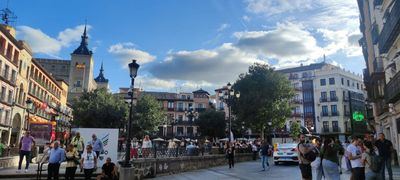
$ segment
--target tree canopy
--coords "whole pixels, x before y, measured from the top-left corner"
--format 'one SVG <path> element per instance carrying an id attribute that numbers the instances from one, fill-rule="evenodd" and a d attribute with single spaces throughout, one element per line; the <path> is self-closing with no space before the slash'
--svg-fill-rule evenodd
<path id="1" fill-rule="evenodd" d="M 206 136 L 214 138 L 215 137 L 224 137 L 225 135 L 225 129 L 226 125 L 224 112 L 220 112 L 213 110 L 207 110 L 207 111 L 200 113 L 199 117 L 196 121 L 196 123 L 199 127 L 199 131 L 203 137 Z"/>
<path id="2" fill-rule="evenodd" d="M 166 120 L 166 116 L 165 112 L 162 108 L 161 104 L 160 104 L 155 97 L 148 95 L 144 95 L 138 99 L 136 106 L 134 109 L 135 112 L 133 130 L 133 134 L 139 137 L 142 137 L 143 135 L 156 133 L 155 132 L 159 129 L 157 128 L 164 123 L 164 120 Z"/>
<path id="3" fill-rule="evenodd" d="M 84 92 L 78 99 L 74 99 L 72 103 L 73 113 L 74 119 L 73 124 L 79 127 L 96 128 L 119 128 L 124 126 L 128 113 L 128 106 L 122 98 L 115 96 L 110 93 L 105 89 L 97 89 L 90 92 Z"/>
<path id="4" fill-rule="evenodd" d="M 289 105 L 290 100 L 294 95 L 290 82 L 283 74 L 277 72 L 272 68 L 265 64 L 255 64 L 250 66 L 248 72 L 240 75 L 238 79 L 233 86 L 233 89 L 240 92 L 240 98 L 235 100 L 233 103 L 232 109 L 238 120 L 243 121 L 250 129 L 260 132 L 264 132 L 268 127 L 267 122 L 271 120 L 272 124 L 270 128 L 281 127 L 285 124 L 286 118 L 290 115 L 291 109 Z"/>
<path id="5" fill-rule="evenodd" d="M 302 130 L 300 124 L 297 122 L 292 122 L 290 129 L 290 134 L 293 139 L 297 139 L 298 138 L 301 133 L 302 135 Z"/>

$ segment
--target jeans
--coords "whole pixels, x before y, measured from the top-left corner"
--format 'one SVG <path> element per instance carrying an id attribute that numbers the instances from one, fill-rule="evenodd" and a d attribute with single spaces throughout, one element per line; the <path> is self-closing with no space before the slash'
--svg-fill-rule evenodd
<path id="1" fill-rule="evenodd" d="M 365 179 L 368 180 L 377 180 L 378 176 L 377 177 L 377 173 L 370 171 L 367 173 L 365 173 Z"/>
<path id="2" fill-rule="evenodd" d="M 313 175 L 312 176 L 314 180 L 322 180 L 322 166 L 317 167 L 319 168 L 312 168 L 313 172 Z"/>
<path id="3" fill-rule="evenodd" d="M 352 168 L 352 175 L 353 179 L 351 180 L 365 180 L 365 168 L 363 167 L 354 167 L 356 168 Z"/>
<path id="4" fill-rule="evenodd" d="M 85 180 L 90 180 L 93 174 L 94 169 L 84 169 L 84 172 Z"/>
<path id="5" fill-rule="evenodd" d="M 340 178 L 339 170 L 338 168 L 338 164 L 329 160 L 325 159 L 323 159 L 322 162 L 323 171 L 324 175 L 327 180 L 339 180 Z"/>
<path id="6" fill-rule="evenodd" d="M 47 179 L 50 180 L 53 178 L 55 179 L 53 180 L 58 180 L 59 175 L 59 171 L 60 165 L 59 163 L 49 163 L 48 166 L 48 174 Z"/>
<path id="7" fill-rule="evenodd" d="M 384 158 L 382 159 L 381 168 L 381 173 L 380 171 L 382 179 L 383 180 L 385 179 L 385 165 L 387 168 L 389 176 L 389 180 L 393 180 L 393 175 L 391 165 L 391 158 Z"/>
<path id="8" fill-rule="evenodd" d="M 25 169 L 28 169 L 29 168 L 30 158 L 31 151 L 26 151 L 20 150 L 19 157 L 18 171 L 19 170 L 21 169 L 22 162 L 25 155 L 26 163 Z"/>
<path id="9" fill-rule="evenodd" d="M 262 156 L 262 166 L 265 171 L 265 165 L 266 163 L 268 167 L 269 166 L 268 157 L 269 156 L 263 155 Z"/>
<path id="10" fill-rule="evenodd" d="M 75 174 L 77 167 L 67 167 L 66 170 L 65 175 L 65 179 L 68 180 L 74 180 Z"/>

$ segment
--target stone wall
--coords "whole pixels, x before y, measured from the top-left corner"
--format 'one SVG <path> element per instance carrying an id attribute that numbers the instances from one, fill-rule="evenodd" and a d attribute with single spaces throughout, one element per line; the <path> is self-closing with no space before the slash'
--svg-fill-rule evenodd
<path id="1" fill-rule="evenodd" d="M 133 175 L 135 179 L 142 179 L 145 177 L 154 177 L 159 175 L 163 175 L 174 174 L 189 171 L 200 169 L 203 169 L 215 166 L 227 165 L 227 160 L 224 155 L 209 155 L 205 156 L 194 156 L 176 157 L 157 159 L 141 159 L 133 161 L 133 168 L 127 171 L 132 171 L 134 172 L 129 172 L 131 178 Z M 252 153 L 244 153 L 242 154 L 236 154 L 235 158 L 235 162 L 239 162 L 248 161 L 252 160 Z M 122 170 L 121 174 L 122 173 L 126 172 L 126 170 Z"/>

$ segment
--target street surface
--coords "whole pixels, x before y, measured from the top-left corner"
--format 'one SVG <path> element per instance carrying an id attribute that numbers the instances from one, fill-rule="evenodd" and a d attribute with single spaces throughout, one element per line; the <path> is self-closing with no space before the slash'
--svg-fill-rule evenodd
<path id="1" fill-rule="evenodd" d="M 293 164 L 281 164 L 277 166 L 273 165 L 266 171 L 261 171 L 262 169 L 260 160 L 257 161 L 245 162 L 235 164 L 235 168 L 229 169 L 228 165 L 199 170 L 172 175 L 160 176 L 154 179 L 165 180 L 266 180 L 264 179 L 273 180 L 301 180 L 300 171 L 297 165 Z M 349 179 L 349 173 L 345 173 L 341 175 L 341 179 L 345 180 Z"/>

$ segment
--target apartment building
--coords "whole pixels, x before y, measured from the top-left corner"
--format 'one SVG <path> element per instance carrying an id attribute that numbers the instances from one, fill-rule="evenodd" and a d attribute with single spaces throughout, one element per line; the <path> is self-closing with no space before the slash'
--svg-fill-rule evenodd
<path id="1" fill-rule="evenodd" d="M 368 99 L 369 109 L 372 113 L 371 117 L 374 121 L 376 132 L 380 133 L 384 133 L 387 139 L 391 140 L 399 156 L 400 142 L 400 86 L 400 37 L 400 1 L 396 0 L 358 0 L 360 15 L 360 30 L 363 36 L 359 41 L 363 51 L 364 58 L 366 65 L 366 69 L 364 69 L 364 81 L 368 94 Z"/>
<path id="2" fill-rule="evenodd" d="M 278 72 L 285 74 L 291 82 L 296 96 L 290 101 L 292 109 L 291 117 L 286 121 L 286 131 L 290 131 L 291 122 L 297 122 L 308 129 L 311 132 L 315 134 L 345 137 L 352 133 L 350 117 L 351 116 L 350 109 L 357 110 L 364 114 L 363 107 L 364 98 L 364 89 L 361 76 L 342 69 L 336 66 L 323 62 L 310 65 L 278 70 Z"/>

